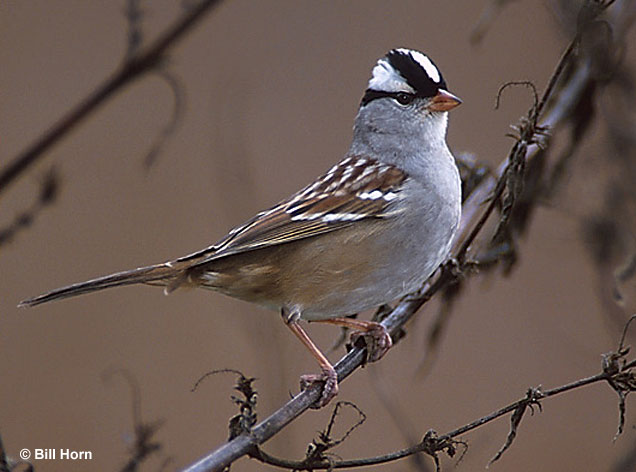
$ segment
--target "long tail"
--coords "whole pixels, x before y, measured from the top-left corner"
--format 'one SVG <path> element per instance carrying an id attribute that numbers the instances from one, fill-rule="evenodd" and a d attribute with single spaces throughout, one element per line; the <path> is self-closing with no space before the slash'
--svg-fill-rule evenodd
<path id="1" fill-rule="evenodd" d="M 72 297 L 83 294 L 119 286 L 142 283 L 161 285 L 165 285 L 167 291 L 170 291 L 178 286 L 183 280 L 184 270 L 175 268 L 172 264 L 168 263 L 159 264 L 116 273 L 87 281 L 74 284 L 65 287 L 59 288 L 41 295 L 21 301 L 18 305 L 20 307 L 30 307 L 56 300 Z"/>

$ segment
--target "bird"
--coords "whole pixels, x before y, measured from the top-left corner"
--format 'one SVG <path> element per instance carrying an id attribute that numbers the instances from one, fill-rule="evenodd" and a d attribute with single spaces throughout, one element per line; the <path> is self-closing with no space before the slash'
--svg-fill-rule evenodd
<path id="1" fill-rule="evenodd" d="M 66 286 L 20 302 L 19 306 L 26 307 L 113 287 L 135 284 L 162 286 L 166 295 L 181 287 L 205 288 L 279 312 L 285 324 L 309 351 L 319 364 L 322 373 L 301 376 L 301 387 L 305 389 L 316 383 L 322 383 L 321 394 L 314 406 L 320 409 L 338 393 L 338 378 L 332 364 L 306 333 L 301 322 L 323 322 L 351 328 L 355 339 L 362 337 L 367 341 L 367 362 L 379 360 L 392 345 L 391 336 L 380 323 L 358 319 L 349 316 L 393 301 L 418 289 L 449 256 L 461 214 L 461 182 L 456 162 L 446 142 L 448 112 L 463 102 L 450 92 L 440 70 L 427 55 L 415 49 L 396 48 L 390 50 L 375 63 L 355 119 L 351 145 L 343 159 L 314 181 L 291 196 L 236 227 L 217 243 L 183 257 Z"/>

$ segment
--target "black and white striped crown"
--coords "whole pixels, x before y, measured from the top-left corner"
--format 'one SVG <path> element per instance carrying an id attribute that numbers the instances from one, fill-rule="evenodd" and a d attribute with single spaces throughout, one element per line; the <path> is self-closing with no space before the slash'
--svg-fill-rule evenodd
<path id="1" fill-rule="evenodd" d="M 440 71 L 430 58 L 419 51 L 402 48 L 390 50 L 383 58 L 379 59 L 372 72 L 372 76 L 369 82 L 363 105 L 370 100 L 365 100 L 366 98 L 377 97 L 377 92 L 391 94 L 403 92 L 422 97 L 433 97 L 439 90 L 447 87 Z"/>

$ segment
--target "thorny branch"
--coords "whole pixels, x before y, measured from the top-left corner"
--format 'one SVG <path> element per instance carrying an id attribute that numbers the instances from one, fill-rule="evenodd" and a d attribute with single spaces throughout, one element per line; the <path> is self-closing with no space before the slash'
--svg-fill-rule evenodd
<path id="1" fill-rule="evenodd" d="M 301 461 L 295 461 L 276 457 L 269 454 L 257 447 L 249 453 L 249 456 L 267 464 L 293 470 L 312 470 L 316 464 L 321 464 L 315 468 L 331 470 L 334 468 L 343 468 L 339 465 L 344 461 L 336 460 L 336 456 L 331 453 L 327 454 L 327 451 L 337 446 L 346 440 L 352 432 L 362 425 L 366 420 L 366 416 L 355 404 L 345 401 L 338 401 L 334 407 L 328 424 L 324 431 L 320 432 L 317 439 L 314 439 L 308 446 L 305 459 Z M 346 431 L 337 439 L 332 438 L 332 430 L 340 412 L 345 406 L 353 409 L 358 415 L 358 420 Z"/>
<path id="2" fill-rule="evenodd" d="M 218 369 L 206 373 L 198 379 L 190 392 L 195 392 L 205 379 L 211 376 L 226 373 L 232 373 L 238 376 L 238 379 L 235 388 L 243 397 L 231 396 L 232 400 L 239 408 L 239 413 L 230 419 L 229 426 L 229 441 L 242 434 L 248 433 L 257 421 L 256 406 L 258 396 L 252 385 L 256 378 L 250 377 L 245 377 L 240 371 L 233 369 Z"/>
<path id="3" fill-rule="evenodd" d="M 581 118 L 574 115 L 582 101 L 591 100 L 600 83 L 591 64 L 594 59 L 581 43 L 586 30 L 613 1 L 587 1 L 579 17 L 579 29 L 575 37 L 565 50 L 540 99 L 534 103 L 518 128 L 518 136 L 508 156 L 495 173 L 497 177 L 485 176 L 464 202 L 462 218 L 453 259 L 444 265 L 419 291 L 404 298 L 381 323 L 392 334 L 398 332 L 420 307 L 438 292 L 461 282 L 472 273 L 471 268 L 481 268 L 484 251 L 474 247 L 478 236 L 483 237 L 486 222 L 496 209 L 500 209 L 501 217 L 494 233 L 497 238 L 489 237 L 488 250 L 498 249 L 490 262 L 493 267 L 513 250 L 514 243 L 511 225 L 516 205 L 522 193 L 528 167 L 544 160 L 550 143 L 546 135 L 549 128 L 552 134 L 562 124 L 580 122 Z M 632 369 L 634 362 L 625 362 L 626 352 L 619 352 L 608 359 L 608 365 L 619 370 L 615 374 L 605 369 L 602 374 L 551 390 L 531 389 L 523 399 L 475 422 L 439 437 L 431 433 L 416 447 L 417 451 L 403 450 L 384 457 L 383 461 L 394 460 L 416 452 L 425 452 L 433 456 L 438 467 L 437 452 L 444 449 L 450 455 L 454 454 L 456 446 L 452 439 L 502 415 L 513 412 L 510 434 L 494 461 L 508 448 L 516 434 L 518 425 L 525 412 L 540 400 L 579 387 L 603 380 L 607 381 L 619 394 L 619 410 L 624 412 L 624 398 L 634 387 Z M 255 455 L 258 447 L 307 410 L 320 396 L 320 385 L 300 393 L 267 418 L 254 426 L 248 433 L 240 435 L 205 456 L 185 469 L 190 472 L 222 470 L 244 454 Z M 362 364 L 365 356 L 364 348 L 355 346 L 335 366 L 339 382 L 343 380 Z M 526 226 L 530 211 L 538 202 L 528 202 L 522 220 L 515 223 L 520 229 Z M 325 462 L 321 468 L 350 467 L 351 461 Z M 613 56 L 615 46 L 609 42 L 603 54 Z M 356 465 L 370 465 L 378 462 L 359 460 Z M 490 201 L 485 210 L 481 204 L 485 201 Z"/>
<path id="4" fill-rule="evenodd" d="M 625 399 L 629 393 L 636 391 L 636 360 L 626 360 L 631 349 L 624 344 L 629 325 L 636 319 L 635 314 L 625 325 L 621 339 L 617 349 L 602 356 L 602 371 L 598 374 L 547 390 L 537 387 L 529 388 L 524 397 L 485 416 L 442 435 L 430 430 L 426 433 L 421 441 L 407 448 L 382 455 L 360 459 L 336 460 L 332 454 L 325 454 L 343 441 L 364 422 L 366 416 L 354 405 L 348 402 L 338 402 L 333 411 L 328 424 L 324 431 L 319 433 L 319 438 L 310 443 L 304 460 L 293 460 L 276 457 L 255 446 L 246 452 L 249 456 L 266 464 L 295 471 L 308 470 L 329 470 L 362 467 L 382 464 L 396 461 L 417 454 L 424 453 L 434 460 L 437 472 L 441 470 L 439 453 L 444 452 L 450 457 L 454 457 L 460 447 L 467 451 L 467 443 L 456 438 L 510 413 L 511 428 L 505 442 L 488 464 L 496 462 L 513 443 L 524 415 L 529 411 L 534 414 L 536 410 L 542 411 L 542 400 L 598 382 L 607 382 L 619 397 L 619 416 L 617 436 L 623 432 L 625 419 Z M 353 408 L 360 414 L 360 419 L 355 423 L 337 440 L 331 439 L 331 432 L 340 409 L 345 406 Z M 243 391 L 241 386 L 246 378 L 238 372 L 232 371 L 241 375 L 236 390 Z M 250 389 L 246 397 L 254 398 L 255 394 L 250 385 Z"/>
<path id="5" fill-rule="evenodd" d="M 599 104 L 609 91 L 619 92 L 601 123 L 620 123 L 608 129 L 608 150 L 620 146 L 614 154 L 608 153 L 599 164 L 605 168 L 617 167 L 618 177 L 606 184 L 607 206 L 600 213 L 586 217 L 582 222 L 583 240 L 588 243 L 597 270 L 602 300 L 616 326 L 622 326 L 628 314 L 619 308 L 622 298 L 619 287 L 636 272 L 629 269 L 636 266 L 636 252 L 625 254 L 624 242 L 635 234 L 634 215 L 625 214 L 636 199 L 636 194 L 630 190 L 636 177 L 636 169 L 631 163 L 636 152 L 636 139 L 623 137 L 634 135 L 629 124 L 634 122 L 623 103 L 634 103 L 631 75 L 621 63 L 624 56 L 624 36 L 634 19 L 634 5 L 621 1 L 607 14 L 615 19 L 612 24 L 601 17 L 597 19 L 599 13 L 613 2 L 587 1 L 585 9 L 578 14 L 570 8 L 567 12 L 579 29 L 573 33 L 576 37 L 563 54 L 547 88 L 554 90 L 551 95 L 544 93 L 542 101 L 534 108 L 549 108 L 540 121 L 543 129 L 553 131 L 559 128 L 565 128 L 561 134 L 567 137 L 564 149 L 557 152 L 551 149 L 553 137 L 539 129 L 541 141 L 527 147 L 527 159 L 521 182 L 510 187 L 521 187 L 509 217 L 507 230 L 500 232 L 502 239 L 489 238 L 489 231 L 479 231 L 479 242 L 472 242 L 471 259 L 481 272 L 502 267 L 504 276 L 510 274 L 518 259 L 516 242 L 527 230 L 533 211 L 540 205 L 553 205 L 563 186 L 564 177 L 582 166 L 574 164 L 574 160 L 592 125 L 599 122 Z M 504 160 L 495 172 L 481 172 L 478 186 L 464 204 L 459 243 L 470 225 L 479 218 L 485 222 L 479 203 L 490 200 L 489 212 L 500 208 L 490 196 L 501 190 L 493 174 L 502 175 L 509 163 Z M 442 291 L 443 302 L 428 334 L 426 355 L 420 372 L 432 364 L 439 339 L 451 315 L 453 302 L 462 292 L 465 280 L 459 280 Z M 565 57 L 576 53 L 578 60 L 564 61 Z M 516 84 L 531 86 L 526 82 L 510 82 Z M 622 262 L 623 270 L 614 271 Z M 468 249 L 469 245 L 464 243 L 461 249 Z M 545 149 L 539 147 L 542 141 Z"/>

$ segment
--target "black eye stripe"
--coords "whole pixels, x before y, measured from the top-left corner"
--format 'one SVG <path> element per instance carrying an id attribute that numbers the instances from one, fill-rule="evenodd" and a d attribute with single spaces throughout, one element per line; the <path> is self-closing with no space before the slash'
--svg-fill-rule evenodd
<path id="1" fill-rule="evenodd" d="M 394 92 L 380 91 L 369 89 L 367 89 L 363 97 L 361 102 L 361 106 L 364 106 L 373 100 L 380 98 L 387 98 L 385 97 L 393 98 L 401 102 L 398 97 L 403 94 L 409 95 L 414 97 L 415 95 L 404 92 Z"/>

